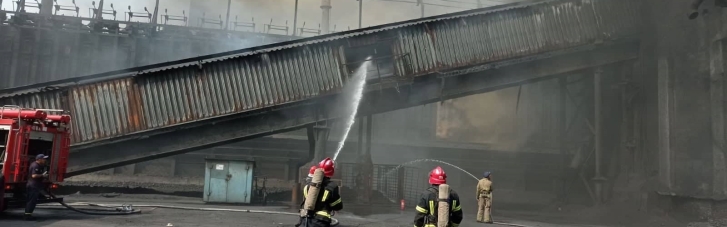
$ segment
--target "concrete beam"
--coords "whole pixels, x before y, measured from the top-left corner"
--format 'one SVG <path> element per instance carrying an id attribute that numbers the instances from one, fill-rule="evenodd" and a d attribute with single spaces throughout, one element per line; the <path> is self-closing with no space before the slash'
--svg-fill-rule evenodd
<path id="1" fill-rule="evenodd" d="M 90 147 L 75 147 L 70 156 L 68 176 L 72 176 L 154 159 L 185 153 L 240 141 L 308 127 L 320 121 L 329 120 L 336 116 L 323 117 L 318 113 L 326 113 L 326 106 L 334 102 L 333 95 L 315 99 L 315 103 L 300 103 L 287 106 L 260 110 L 252 113 L 241 114 L 187 124 L 183 126 L 150 132 L 146 135 L 132 137 L 121 143 L 111 143 Z M 603 45 L 590 51 L 554 56 L 526 63 L 512 64 L 489 70 L 447 77 L 442 77 L 435 74 L 417 77 L 412 81 L 389 85 L 368 89 L 358 113 L 362 116 L 390 111 L 481 93 L 552 78 L 567 73 L 637 58 L 638 43 L 623 43 L 618 45 Z M 517 58 L 514 62 L 523 61 Z"/>

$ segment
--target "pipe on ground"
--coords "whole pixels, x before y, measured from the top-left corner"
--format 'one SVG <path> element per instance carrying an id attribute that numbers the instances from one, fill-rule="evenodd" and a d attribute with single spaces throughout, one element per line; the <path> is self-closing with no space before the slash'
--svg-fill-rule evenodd
<path id="1" fill-rule="evenodd" d="M 133 205 L 134 207 L 155 208 L 175 209 L 184 210 L 212 211 L 240 212 L 247 213 L 275 214 L 284 215 L 299 215 L 298 213 L 284 212 L 273 211 L 255 210 L 228 209 L 222 208 L 207 208 L 185 207 L 178 206 L 156 205 Z M 86 203 L 73 203 L 69 205 L 82 206 L 93 206 L 98 207 L 113 208 L 122 207 L 123 205 L 102 204 Z M 338 219 L 332 218 L 331 226 L 337 226 L 339 223 Z M 39 208 L 46 208 L 44 207 L 52 204 L 44 204 L 39 206 Z"/>

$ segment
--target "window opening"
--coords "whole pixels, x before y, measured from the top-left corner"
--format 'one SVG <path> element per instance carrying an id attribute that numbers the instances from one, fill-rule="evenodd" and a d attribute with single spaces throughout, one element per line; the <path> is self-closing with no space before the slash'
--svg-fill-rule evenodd
<path id="1" fill-rule="evenodd" d="M 10 131 L 8 130 L 0 129 L 0 172 L 3 168 L 3 166 L 5 162 L 6 156 L 7 158 L 6 151 L 6 147 L 8 143 L 9 135 Z"/>

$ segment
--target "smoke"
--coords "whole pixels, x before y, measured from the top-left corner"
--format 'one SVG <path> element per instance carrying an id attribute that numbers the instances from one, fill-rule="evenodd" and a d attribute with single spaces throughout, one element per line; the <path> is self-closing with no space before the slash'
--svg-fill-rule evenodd
<path id="1" fill-rule="evenodd" d="M 518 131 L 516 110 L 518 87 L 498 91 L 465 97 L 446 101 L 438 107 L 437 114 L 437 137 L 443 139 L 453 142 L 486 144 L 497 150 L 517 150 L 531 132 Z"/>

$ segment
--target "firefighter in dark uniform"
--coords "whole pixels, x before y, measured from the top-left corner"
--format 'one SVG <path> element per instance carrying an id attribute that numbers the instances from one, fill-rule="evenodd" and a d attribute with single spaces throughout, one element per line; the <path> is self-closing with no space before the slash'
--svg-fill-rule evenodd
<path id="1" fill-rule="evenodd" d="M 339 193 L 339 188 L 337 184 L 331 181 L 331 178 L 334 174 L 335 167 L 333 162 L 329 157 L 319 163 L 318 168 L 322 168 L 325 176 L 321 184 L 321 190 L 319 190 L 318 198 L 313 211 L 309 211 L 309 218 L 301 218 L 301 222 L 295 226 L 299 226 L 312 227 L 330 227 L 332 220 L 331 218 L 336 211 L 340 211 L 343 207 L 342 199 Z M 307 195 L 310 185 L 305 185 L 303 192 L 303 197 Z"/>
<path id="2" fill-rule="evenodd" d="M 414 221 L 414 227 L 437 227 L 438 203 L 439 184 L 446 184 L 446 173 L 438 166 L 429 173 L 429 184 L 431 185 L 421 196 L 416 208 L 416 215 Z M 450 190 L 449 203 L 450 208 L 449 217 L 449 227 L 458 227 L 463 219 L 463 214 L 461 206 L 461 201 L 458 195 L 454 190 Z"/>
<path id="3" fill-rule="evenodd" d="M 45 170 L 46 160 L 49 157 L 42 154 L 38 154 L 35 159 L 35 161 L 30 164 L 28 174 L 30 179 L 28 181 L 26 185 L 27 197 L 27 203 L 25 209 L 24 220 L 34 220 L 32 214 L 35 208 L 43 186 L 43 179 L 47 178 L 49 173 Z"/>

